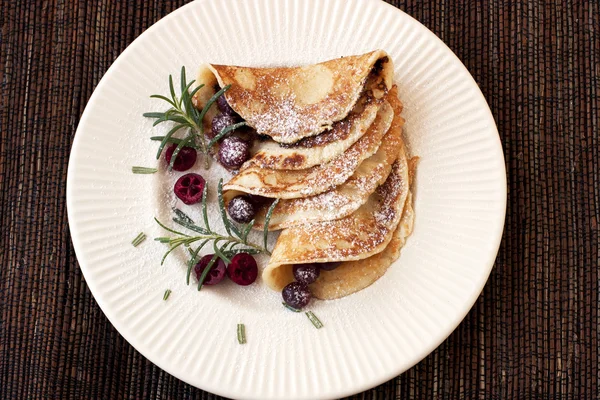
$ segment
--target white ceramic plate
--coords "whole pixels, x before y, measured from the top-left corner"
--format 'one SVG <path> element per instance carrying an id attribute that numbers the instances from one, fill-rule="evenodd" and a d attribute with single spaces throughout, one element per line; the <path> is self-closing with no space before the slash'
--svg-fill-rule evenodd
<path id="1" fill-rule="evenodd" d="M 77 130 L 68 171 L 67 202 L 72 239 L 86 281 L 105 314 L 124 337 L 147 358 L 171 374 L 204 390 L 233 398 L 335 398 L 362 391 L 397 376 L 427 355 L 453 331 L 475 302 L 489 274 L 499 247 L 505 214 L 506 182 L 503 154 L 494 120 L 478 87 L 460 61 L 433 33 L 401 11 L 380 1 L 340 0 L 237 0 L 199 1 L 186 5 L 151 27 L 128 47 L 106 73 L 91 98 Z M 197 292 L 194 286 L 185 286 L 184 256 L 175 253 L 163 267 L 159 262 L 165 247 L 150 239 L 164 233 L 153 221 L 154 215 L 166 221 L 174 201 L 169 190 L 177 174 L 133 175 L 131 165 L 155 166 L 156 143 L 147 138 L 164 133 L 167 127 L 153 128 L 142 112 L 166 109 L 161 102 L 148 98 L 152 93 L 168 93 L 167 76 L 172 73 L 177 78 L 183 64 L 192 78 L 201 62 L 257 66 L 312 63 L 346 55 L 363 53 L 378 48 L 388 50 L 395 64 L 395 77 L 405 109 L 405 133 L 412 154 L 421 156 L 415 186 L 416 227 L 398 261 L 371 287 L 338 301 L 316 302 L 310 307 L 326 326 L 317 331 L 304 315 L 282 309 L 280 296 L 259 283 L 245 289 L 230 283 Z M 245 323 L 248 343 L 240 346 L 236 338 L 236 323 Z M 129 243 L 142 230 L 150 237 L 136 249 Z M 216 166 L 208 176 L 213 192 L 221 170 Z M 161 300 L 167 287 L 173 291 L 168 301 Z"/>

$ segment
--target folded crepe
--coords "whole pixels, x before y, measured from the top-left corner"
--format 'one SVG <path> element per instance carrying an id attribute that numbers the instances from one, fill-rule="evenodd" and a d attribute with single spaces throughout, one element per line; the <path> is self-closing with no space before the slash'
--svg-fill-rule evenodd
<path id="1" fill-rule="evenodd" d="M 221 87 L 232 85 L 225 95 L 228 103 L 246 122 L 260 134 L 270 136 L 275 142 L 290 144 L 332 128 L 334 123 L 345 119 L 360 98 L 370 74 L 382 78 L 380 87 L 372 89 L 374 98 L 381 98 L 392 85 L 393 68 L 390 57 L 381 49 L 361 55 L 344 57 L 316 64 L 298 67 L 254 68 L 211 64 L 210 67 Z"/>
<path id="2" fill-rule="evenodd" d="M 400 115 L 402 108 L 402 104 L 398 98 L 396 87 L 394 87 L 387 98 L 394 111 L 394 116 L 391 127 L 383 138 L 380 146 L 375 154 L 361 162 L 350 178 L 339 186 L 318 195 L 301 198 L 287 199 L 281 199 L 272 212 L 268 227 L 270 231 L 278 230 L 307 222 L 327 221 L 342 218 L 351 214 L 367 201 L 368 197 L 386 180 L 399 154 L 398 150 L 402 142 L 402 127 L 405 121 Z M 255 229 L 263 229 L 267 211 L 271 203 L 267 202 L 260 205 L 255 216 Z"/>
<path id="3" fill-rule="evenodd" d="M 363 93 L 352 109 L 344 119 L 333 123 L 332 128 L 317 135 L 305 138 L 291 145 L 283 145 L 272 140 L 259 140 L 251 150 L 252 157 L 248 162 L 248 164 L 264 168 L 293 170 L 304 169 L 327 162 L 345 151 L 361 137 L 363 136 L 375 119 L 380 108 L 383 104 L 386 96 L 376 98 L 373 93 L 377 93 L 382 85 L 383 77 L 370 75 L 364 87 Z"/>
<path id="4" fill-rule="evenodd" d="M 349 178 L 363 161 L 374 154 L 380 146 L 383 137 L 391 126 L 394 114 L 393 109 L 390 104 L 386 101 L 379 111 L 375 120 L 364 135 L 346 151 L 327 163 L 300 170 L 274 170 L 260 167 L 250 164 L 245 164 L 231 180 L 224 185 L 225 198 L 229 199 L 237 195 L 241 192 L 266 197 L 288 199 L 317 195 L 343 183 Z"/>
<path id="5" fill-rule="evenodd" d="M 262 274 L 263 279 L 268 286 L 275 290 L 280 290 L 286 285 L 294 280 L 292 270 L 293 264 L 340 262 L 363 260 L 383 251 L 390 242 L 402 216 L 409 190 L 408 164 L 404 146 L 400 146 L 398 159 L 394 164 L 391 172 L 384 184 L 380 186 L 358 210 L 349 216 L 333 221 L 309 223 L 288 228 L 282 231 L 276 243 L 269 262 Z"/>
<path id="6" fill-rule="evenodd" d="M 343 262 L 332 271 L 322 270 L 318 279 L 309 286 L 312 294 L 317 298 L 324 300 L 329 300 L 344 297 L 368 287 L 383 275 L 391 265 L 398 258 L 407 238 L 412 232 L 414 220 L 414 212 L 412 206 L 412 194 L 409 190 L 401 220 L 390 241 L 383 251 L 362 260 Z"/>

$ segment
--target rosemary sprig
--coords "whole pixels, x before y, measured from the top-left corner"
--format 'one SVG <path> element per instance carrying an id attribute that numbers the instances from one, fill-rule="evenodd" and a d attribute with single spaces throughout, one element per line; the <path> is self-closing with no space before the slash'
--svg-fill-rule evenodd
<path id="1" fill-rule="evenodd" d="M 246 343 L 245 326 L 244 324 L 237 324 L 237 333 L 238 343 L 240 344 L 244 344 Z"/>
<path id="2" fill-rule="evenodd" d="M 266 249 L 267 245 L 268 233 L 268 228 L 272 214 L 279 201 L 278 197 L 271 205 L 268 210 L 265 217 L 265 221 L 263 231 L 263 238 L 264 246 Z"/>
<path id="3" fill-rule="evenodd" d="M 132 173 L 137 174 L 152 174 L 157 172 L 158 171 L 157 168 L 144 167 L 138 166 L 132 166 Z"/>
<path id="4" fill-rule="evenodd" d="M 284 302 L 282 302 L 282 305 L 289 310 L 294 312 L 299 313 L 300 311 L 300 310 L 293 307 Z"/>
<path id="5" fill-rule="evenodd" d="M 167 289 L 164 293 L 163 297 L 163 301 L 166 301 L 169 297 L 172 292 L 170 289 Z"/>
<path id="6" fill-rule="evenodd" d="M 174 125 L 164 137 L 152 137 L 152 140 L 161 140 L 157 155 L 157 160 L 168 143 L 176 143 L 177 147 L 173 153 L 168 170 L 171 170 L 174 162 L 182 148 L 186 146 L 195 148 L 205 156 L 205 168 L 209 168 L 209 160 L 208 153 L 211 147 L 216 141 L 206 142 L 204 134 L 203 118 L 218 98 L 232 86 L 227 85 L 212 96 L 201 111 L 195 108 L 192 103 L 192 98 L 204 85 L 202 84 L 190 91 L 190 87 L 194 84 L 195 80 L 187 82 L 185 67 L 182 66 L 180 76 L 180 95 L 176 94 L 172 75 L 169 75 L 169 85 L 170 97 L 155 94 L 150 96 L 164 101 L 171 106 L 166 112 L 149 112 L 142 114 L 146 117 L 155 119 L 153 126 L 166 122 L 174 123 Z M 222 136 L 245 123 L 241 123 L 224 128 L 218 136 Z M 174 138 L 173 135 L 182 129 L 188 131 L 183 139 Z"/>
<path id="7" fill-rule="evenodd" d="M 323 325 L 322 323 L 312 311 L 309 311 L 305 313 L 308 318 L 315 327 L 315 328 L 319 329 L 323 327 Z"/>
<path id="8" fill-rule="evenodd" d="M 145 240 L 147 236 L 145 235 L 146 234 L 142 232 L 136 236 L 131 243 L 135 248 Z"/>
<path id="9" fill-rule="evenodd" d="M 203 283 L 215 262 L 220 259 L 228 263 L 235 254 L 242 253 L 257 254 L 264 253 L 270 255 L 270 251 L 266 248 L 266 239 L 265 246 L 250 242 L 248 238 L 250 230 L 254 224 L 254 220 L 247 224 L 237 225 L 228 218 L 225 208 L 222 191 L 222 179 L 218 185 L 218 204 L 221 217 L 227 233 L 223 234 L 215 231 L 209 226 L 207 210 L 207 187 L 205 186 L 202 196 L 202 205 L 203 225 L 196 224 L 189 216 L 179 209 L 173 209 L 174 215 L 172 222 L 195 233 L 188 234 L 167 226 L 155 218 L 156 222 L 164 229 L 174 235 L 154 238 L 156 241 L 167 244 L 169 246 L 161 261 L 161 266 L 169 254 L 181 246 L 187 247 L 190 257 L 187 268 L 186 282 L 189 286 L 192 269 L 197 264 L 200 252 L 207 244 L 212 243 L 215 256 L 204 270 L 198 282 L 198 291 L 202 288 Z M 198 242 L 198 247 L 191 249 Z M 268 221 L 264 221 L 267 226 Z"/>

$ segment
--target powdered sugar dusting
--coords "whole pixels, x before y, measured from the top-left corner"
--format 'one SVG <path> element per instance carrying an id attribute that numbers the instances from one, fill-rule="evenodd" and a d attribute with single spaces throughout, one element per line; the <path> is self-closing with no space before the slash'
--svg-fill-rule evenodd
<path id="1" fill-rule="evenodd" d="M 405 164 L 407 159 L 403 158 L 401 162 L 396 162 L 391 173 L 385 183 L 379 187 L 364 205 L 355 212 L 347 217 L 332 221 L 309 223 L 289 228 L 283 231 L 270 263 L 274 265 L 302 262 L 316 262 L 339 261 L 363 258 L 374 252 L 381 251 L 381 246 L 385 246 L 397 224 L 400 218 L 408 190 Z"/>

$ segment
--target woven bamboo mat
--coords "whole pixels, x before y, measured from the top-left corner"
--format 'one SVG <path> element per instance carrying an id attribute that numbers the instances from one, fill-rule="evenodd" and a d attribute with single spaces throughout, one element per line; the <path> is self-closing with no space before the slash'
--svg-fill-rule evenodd
<path id="1" fill-rule="evenodd" d="M 497 121 L 506 159 L 509 193 L 506 226 L 496 265 L 482 295 L 458 329 L 430 356 L 402 375 L 353 399 L 590 399 L 599 397 L 599 297 L 600 138 L 600 5 L 598 1 L 430 1 L 391 1 L 435 32 L 460 57 L 482 89 Z M 163 372 L 134 350 L 116 331 L 98 308 L 81 274 L 70 240 L 65 205 L 66 170 L 71 145 L 81 112 L 99 79 L 125 47 L 154 22 L 186 2 L 182 0 L 123 1 L 2 0 L 0 11 L 0 200 L 0 397 L 8 399 L 67 398 L 79 399 L 168 398 L 218 399 Z"/>

